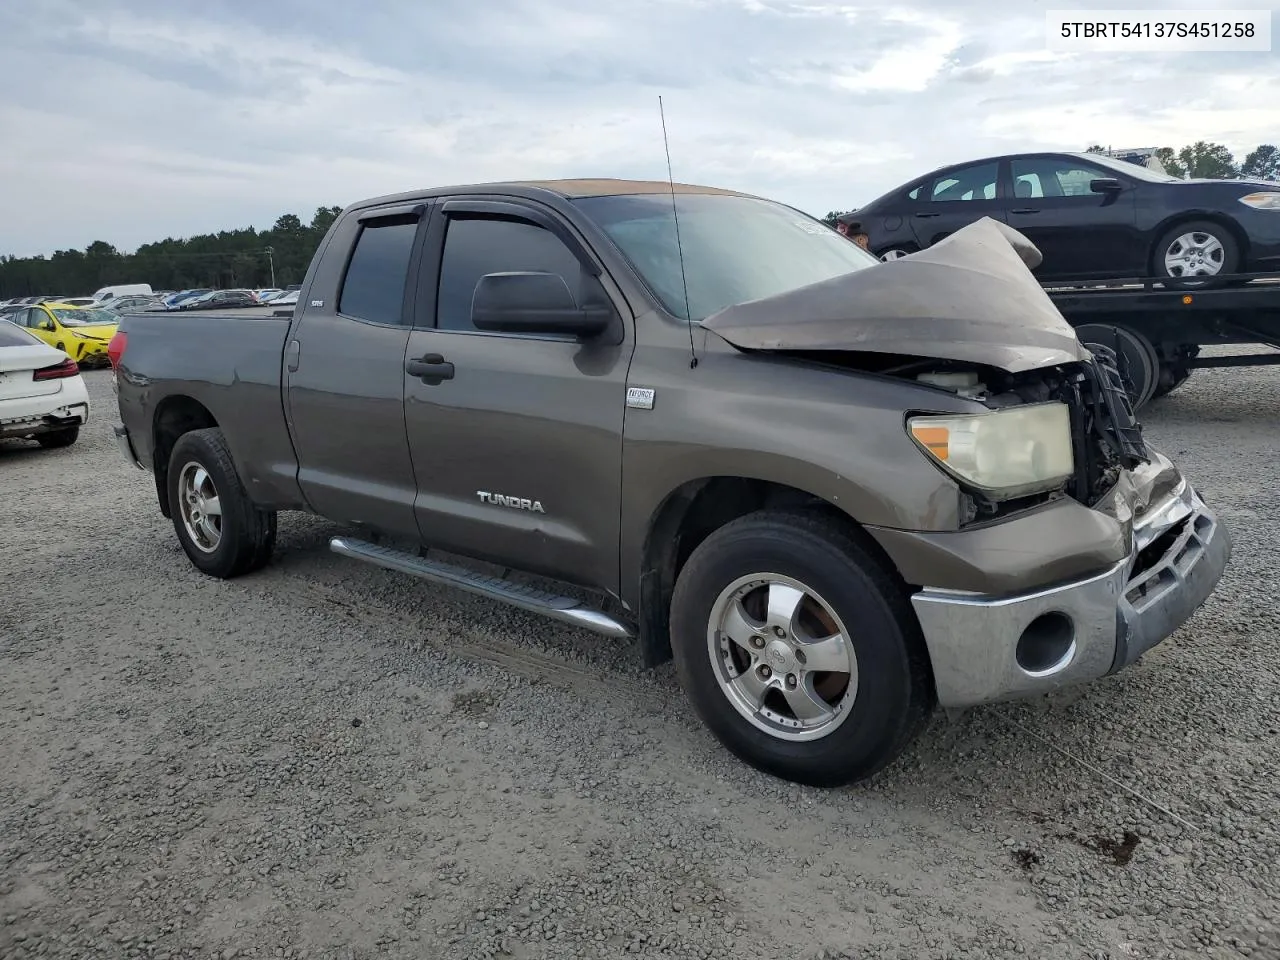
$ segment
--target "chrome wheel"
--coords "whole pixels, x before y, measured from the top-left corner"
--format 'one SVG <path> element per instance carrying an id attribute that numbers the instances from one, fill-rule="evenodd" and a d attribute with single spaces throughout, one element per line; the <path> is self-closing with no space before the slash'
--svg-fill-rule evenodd
<path id="1" fill-rule="evenodd" d="M 880 261 L 889 261 L 898 259 L 909 255 L 908 251 L 897 248 L 893 248 L 883 252 L 880 256 Z"/>
<path id="2" fill-rule="evenodd" d="M 713 607 L 708 628 L 708 650 L 720 689 L 738 712 L 754 726 L 781 740 L 810 741 L 828 736 L 844 722 L 856 697 L 858 682 L 857 658 L 846 628 L 823 598 L 799 581 L 777 574 L 760 574 L 735 580 L 719 595 Z"/>
<path id="3" fill-rule="evenodd" d="M 203 553 L 211 553 L 217 550 L 222 538 L 222 511 L 218 493 L 208 472 L 198 463 L 193 461 L 186 464 L 181 471 L 178 484 L 179 501 L 178 505 L 187 534 L 193 544 Z"/>
<path id="4" fill-rule="evenodd" d="M 1165 273 L 1171 277 L 1211 277 L 1221 272 L 1225 261 L 1225 250 L 1220 240 L 1211 233 L 1203 231 L 1192 231 L 1178 236 L 1167 246 L 1164 256 Z"/>

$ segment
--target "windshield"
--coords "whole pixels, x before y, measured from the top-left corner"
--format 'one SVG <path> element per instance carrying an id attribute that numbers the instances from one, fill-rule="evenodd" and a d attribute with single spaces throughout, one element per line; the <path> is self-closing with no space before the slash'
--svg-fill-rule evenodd
<path id="1" fill-rule="evenodd" d="M 90 309 L 86 308 L 74 309 L 60 309 L 54 308 L 52 312 L 59 322 L 66 326 L 86 326 L 108 324 L 118 324 L 119 316 L 105 309 Z"/>
<path id="2" fill-rule="evenodd" d="M 1110 168 L 1134 179 L 1145 180 L 1152 182 L 1167 182 L 1178 181 L 1176 177 L 1130 162 L 1097 154 L 1078 155 L 1090 162 L 1102 166 Z"/>
<path id="3" fill-rule="evenodd" d="M 775 202 L 731 195 L 685 194 L 676 196 L 680 245 L 688 291 L 687 311 L 672 199 L 668 193 L 584 198 L 575 201 L 584 213 L 604 229 L 671 315 L 699 321 L 731 305 L 772 296 L 874 265 L 880 261 L 826 225 Z"/>

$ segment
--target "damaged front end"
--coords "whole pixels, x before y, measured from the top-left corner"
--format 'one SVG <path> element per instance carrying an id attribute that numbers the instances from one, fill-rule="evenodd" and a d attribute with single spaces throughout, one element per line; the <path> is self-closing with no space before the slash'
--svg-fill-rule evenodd
<path id="1" fill-rule="evenodd" d="M 1061 402 L 1069 409 L 1074 467 L 1055 488 L 1016 497 L 987 497 L 968 484 L 962 524 L 991 520 L 1065 494 L 1087 505 L 1097 504 L 1126 471 L 1150 460 L 1112 349 L 1095 344 L 1086 349 L 1030 271 L 1040 262 L 1040 253 L 1022 234 L 989 218 L 968 226 L 924 251 L 772 297 L 731 306 L 704 320 L 702 325 L 741 350 L 794 357 L 812 363 L 911 380 L 966 397 L 995 410 L 1021 404 Z"/>
<path id="2" fill-rule="evenodd" d="M 935 466 L 951 475 L 961 498 L 957 528 L 945 530 L 866 526 L 911 590 L 911 602 L 928 648 L 939 702 L 951 709 L 1046 692 L 1114 673 L 1172 634 L 1213 593 L 1231 555 L 1231 536 L 1171 461 L 1145 444 L 1114 350 L 1081 342 L 1031 274 L 1040 254 L 1017 232 L 987 219 L 965 228 L 925 251 L 763 300 L 731 306 L 702 324 L 740 350 L 786 356 L 811 364 L 913 382 L 921 388 L 904 413 L 904 427 Z M 957 413 L 953 402 L 930 404 L 929 391 L 944 391 L 972 402 L 973 412 Z"/>

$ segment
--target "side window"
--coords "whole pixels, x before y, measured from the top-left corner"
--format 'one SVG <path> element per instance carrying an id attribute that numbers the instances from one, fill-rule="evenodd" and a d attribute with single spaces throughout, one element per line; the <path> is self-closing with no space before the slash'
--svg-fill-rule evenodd
<path id="1" fill-rule="evenodd" d="M 983 199 L 990 200 L 995 198 L 999 164 L 993 161 L 958 169 L 934 181 L 929 200 L 936 201 L 967 200 Z"/>
<path id="2" fill-rule="evenodd" d="M 402 323 L 404 295 L 413 245 L 419 221 L 416 215 L 410 214 L 368 221 L 361 227 L 347 270 L 339 297 L 338 312 L 344 316 L 385 324 L 398 324 Z"/>
<path id="3" fill-rule="evenodd" d="M 473 219 L 451 219 L 448 224 L 441 263 L 437 307 L 437 329 L 474 332 L 470 317 L 473 295 L 480 278 L 490 273 L 514 271 L 543 271 L 561 275 L 581 305 L 584 273 L 577 258 L 557 236 L 542 227 L 519 221 L 477 218 Z"/>
<path id="4" fill-rule="evenodd" d="M 916 187 L 907 193 L 908 198 L 914 201 L 919 200 L 921 191 L 923 189 L 923 185 Z"/>
<path id="5" fill-rule="evenodd" d="M 1095 196 L 1090 190 L 1090 180 L 1112 175 L 1097 168 L 1073 160 L 1048 158 L 1028 158 L 1011 160 L 1011 169 L 1016 197 L 1068 197 Z"/>

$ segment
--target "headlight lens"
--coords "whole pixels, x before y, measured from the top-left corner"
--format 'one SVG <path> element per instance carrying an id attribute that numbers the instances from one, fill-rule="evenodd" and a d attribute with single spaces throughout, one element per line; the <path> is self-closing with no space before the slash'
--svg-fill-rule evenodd
<path id="1" fill-rule="evenodd" d="M 908 432 L 929 456 L 947 471 L 992 499 L 999 501 L 1053 489 L 1075 473 L 1069 414 L 1067 404 L 1054 402 L 1022 406 L 973 415 L 933 415 L 915 416 L 908 419 Z"/>
<path id="2" fill-rule="evenodd" d="M 1240 202 L 1257 209 L 1280 211 L 1280 191 L 1264 191 L 1250 194 L 1239 198 Z"/>

